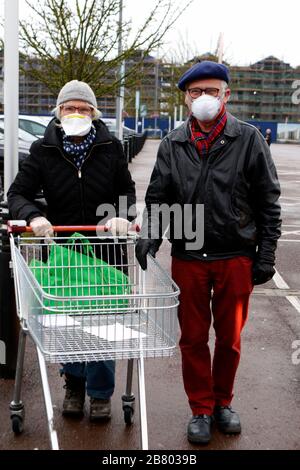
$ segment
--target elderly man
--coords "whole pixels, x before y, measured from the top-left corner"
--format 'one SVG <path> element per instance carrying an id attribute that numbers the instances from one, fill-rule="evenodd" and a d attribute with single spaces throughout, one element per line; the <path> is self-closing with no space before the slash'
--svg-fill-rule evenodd
<path id="1" fill-rule="evenodd" d="M 136 255 L 143 269 L 147 268 L 147 253 L 154 255 L 160 244 L 160 239 L 165 228 L 161 226 L 162 217 L 153 208 L 163 204 L 171 205 L 177 203 L 183 208 L 190 204 L 193 209 L 191 220 L 185 220 L 185 224 L 191 223 L 192 227 L 199 227 L 196 206 L 204 204 L 204 243 L 187 244 L 187 237 L 175 237 L 179 217 L 174 217 L 175 229 L 171 227 L 172 255 L 172 276 L 180 288 L 179 320 L 181 329 L 180 345 L 182 356 L 183 381 L 193 415 L 188 425 L 187 435 L 190 442 L 204 444 L 211 440 L 211 426 L 214 418 L 221 432 L 232 434 L 240 433 L 241 427 L 239 416 L 231 407 L 234 381 L 240 358 L 241 332 L 247 319 L 249 297 L 254 285 L 268 282 L 274 276 L 275 252 L 281 224 L 279 202 L 280 189 L 275 167 L 265 140 L 255 127 L 238 120 L 226 111 L 226 104 L 230 95 L 228 70 L 225 65 L 206 61 L 194 65 L 180 79 L 178 87 L 185 93 L 185 102 L 190 112 L 187 121 L 164 138 L 160 144 L 157 159 L 146 195 L 146 212 L 142 230 L 143 236 L 136 246 Z M 212 316 L 216 339 L 212 365 L 208 341 Z"/>
<path id="2" fill-rule="evenodd" d="M 13 218 L 26 220 L 30 225 L 35 235 L 41 237 L 48 237 L 53 235 L 52 225 L 97 225 L 99 218 L 96 213 L 100 204 L 111 204 L 118 212 L 120 195 L 127 197 L 127 208 L 135 204 L 135 186 L 128 169 L 121 143 L 109 133 L 104 123 L 99 119 L 100 113 L 97 109 L 97 102 L 94 93 L 87 83 L 73 80 L 64 85 L 58 96 L 55 112 L 56 118 L 50 122 L 45 132 L 45 136 L 32 144 L 30 152 L 8 193 L 8 205 Z M 90 397 L 90 420 L 110 418 L 111 410 L 110 398 L 114 390 L 115 365 L 113 361 L 99 362 L 65 364 L 62 369 L 66 382 L 66 394 L 63 405 L 63 415 L 82 415 L 85 398 L 85 386 Z M 125 213 L 122 217 L 113 217 L 107 224 L 114 236 L 127 234 L 129 222 Z M 36 194 L 42 188 L 47 204 L 47 219 L 34 202 Z M 107 258 L 112 259 L 115 254 L 113 247 L 108 245 Z"/>

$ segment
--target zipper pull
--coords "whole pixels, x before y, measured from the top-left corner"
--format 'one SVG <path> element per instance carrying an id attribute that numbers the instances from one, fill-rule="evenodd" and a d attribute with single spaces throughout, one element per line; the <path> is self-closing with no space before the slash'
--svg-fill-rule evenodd
<path id="1" fill-rule="evenodd" d="M 81 179 L 82 175 L 81 170 L 80 168 L 78 171 L 78 178 Z"/>

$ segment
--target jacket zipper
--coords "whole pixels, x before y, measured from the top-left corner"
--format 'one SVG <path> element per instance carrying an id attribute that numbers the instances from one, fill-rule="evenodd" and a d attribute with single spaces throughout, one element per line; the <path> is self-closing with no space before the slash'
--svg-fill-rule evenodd
<path id="1" fill-rule="evenodd" d="M 77 169 L 76 165 L 75 165 L 67 158 L 65 156 L 59 147 L 54 145 L 43 145 L 47 148 L 57 148 L 64 159 L 71 165 L 75 168 L 78 175 L 79 182 L 80 184 L 80 189 L 81 209 L 83 221 L 85 221 L 84 200 L 83 196 L 82 179 L 82 168 L 87 159 L 90 157 L 93 150 L 95 148 L 102 145 L 107 145 L 112 144 L 112 140 L 107 142 L 99 143 L 94 145 L 91 149 L 89 153 L 86 158 L 82 164 L 80 169 Z"/>
<path id="2" fill-rule="evenodd" d="M 193 195 L 193 200 L 195 197 L 195 202 L 198 203 L 204 204 L 204 201 L 202 201 L 203 192 L 202 183 L 203 174 L 204 158 L 199 155 L 195 147 L 193 145 L 192 147 L 193 151 L 196 158 L 200 167 L 199 170 L 199 176 L 196 185 Z M 199 203 L 199 198 L 200 198 L 200 202 Z M 205 157 L 206 158 L 209 156 Z"/>
<path id="3" fill-rule="evenodd" d="M 80 186 L 81 201 L 82 205 L 82 212 L 84 222 L 86 220 L 84 206 L 83 188 L 82 181 L 82 168 L 84 164 L 90 157 L 92 152 L 94 148 L 103 145 L 107 145 L 113 143 L 110 141 L 106 143 L 101 143 L 94 145 L 91 149 L 89 153 L 83 162 L 79 170 L 78 171 L 78 175 Z"/>
<path id="4" fill-rule="evenodd" d="M 90 157 L 93 150 L 95 148 L 99 146 L 112 144 L 112 141 L 107 141 L 109 142 L 99 143 L 94 145 L 85 159 L 82 164 L 80 169 L 78 171 L 78 176 L 80 180 L 82 176 L 82 172 L 81 171 L 83 166 L 88 159 Z"/>

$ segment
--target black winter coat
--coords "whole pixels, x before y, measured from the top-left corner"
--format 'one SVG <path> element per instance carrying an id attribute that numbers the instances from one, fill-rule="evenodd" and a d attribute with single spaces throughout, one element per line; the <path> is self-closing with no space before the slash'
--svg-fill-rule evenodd
<path id="1" fill-rule="evenodd" d="M 156 225 L 151 205 L 172 204 L 176 203 L 183 208 L 184 204 L 190 204 L 195 209 L 196 204 L 204 204 L 204 244 L 202 249 L 194 250 L 186 249 L 186 240 L 183 235 L 182 240 L 172 238 L 172 255 L 184 259 L 193 259 L 212 260 L 244 255 L 253 257 L 258 248 L 257 255 L 261 261 L 274 263 L 274 255 L 281 226 L 279 198 L 280 188 L 275 167 L 268 147 L 263 137 L 253 126 L 238 120 L 228 113 L 228 118 L 224 131 L 217 139 L 210 149 L 208 157 L 200 157 L 190 138 L 188 121 L 165 137 L 160 144 L 157 159 L 146 195 L 146 206 L 150 217 L 148 222 L 152 221 L 152 227 Z M 174 217 L 173 223 L 178 223 L 179 217 Z M 196 227 L 194 219 L 192 227 Z"/>
<path id="2" fill-rule="evenodd" d="M 37 192 L 42 189 L 48 206 L 47 213 L 48 220 L 54 225 L 96 225 L 103 218 L 96 215 L 97 208 L 101 204 L 113 204 L 116 208 L 118 216 L 125 217 L 128 215 L 118 213 L 118 196 L 126 196 L 128 208 L 136 203 L 135 186 L 128 169 L 121 143 L 109 133 L 107 128 L 101 120 L 93 122 L 96 129 L 96 138 L 79 172 L 71 158 L 64 154 L 62 144 L 62 133 L 55 123 L 58 121 L 52 120 L 47 127 L 44 138 L 37 140 L 32 144 L 29 155 L 24 162 L 8 192 L 8 206 L 13 218 L 29 222 L 34 216 L 43 215 L 34 203 Z M 128 218 L 133 219 L 134 215 Z"/>

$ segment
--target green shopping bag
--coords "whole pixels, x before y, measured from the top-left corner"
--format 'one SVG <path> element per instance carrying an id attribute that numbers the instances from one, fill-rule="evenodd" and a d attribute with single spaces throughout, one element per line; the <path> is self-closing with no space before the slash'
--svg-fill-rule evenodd
<path id="1" fill-rule="evenodd" d="M 124 310 L 128 305 L 128 300 L 116 298 L 118 295 L 130 294 L 130 286 L 128 277 L 121 271 L 96 257 L 92 246 L 87 238 L 78 233 L 74 233 L 67 241 L 67 246 L 54 243 L 51 245 L 47 262 L 43 262 L 38 260 L 32 260 L 29 267 L 46 294 L 61 297 L 67 297 L 67 300 L 48 299 L 44 299 L 45 313 L 52 313 L 63 312 L 71 310 L 74 313 L 92 309 L 94 311 L 99 309 L 100 313 L 109 310 L 111 311 L 120 309 Z M 79 296 L 89 297 L 97 296 L 97 299 L 78 299 Z M 74 245 L 78 239 L 80 242 L 80 249 Z M 109 299 L 104 299 L 98 298 L 104 295 L 109 296 Z M 55 312 L 51 311 L 50 307 L 55 307 Z"/>

